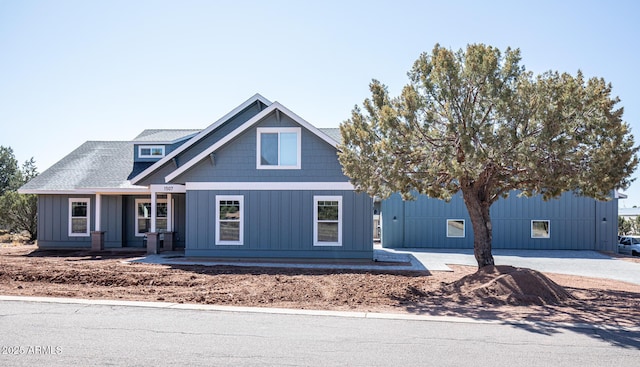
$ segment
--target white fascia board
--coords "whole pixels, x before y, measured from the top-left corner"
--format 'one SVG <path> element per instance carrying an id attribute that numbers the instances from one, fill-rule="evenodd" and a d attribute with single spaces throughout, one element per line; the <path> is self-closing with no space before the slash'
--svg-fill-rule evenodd
<path id="1" fill-rule="evenodd" d="M 77 194 L 82 195 L 91 195 L 95 194 L 95 191 L 85 190 L 45 190 L 25 189 L 18 189 L 18 194 L 52 194 L 69 195 L 73 195 Z"/>
<path id="2" fill-rule="evenodd" d="M 618 191 L 615 191 L 614 198 L 619 199 L 627 199 L 628 197 L 627 195 Z"/>
<path id="3" fill-rule="evenodd" d="M 134 184 L 135 184 L 146 177 L 165 164 L 170 161 L 176 156 L 206 136 L 222 124 L 249 106 L 257 101 L 259 101 L 268 106 L 272 104 L 271 102 L 258 93 L 253 96 L 216 121 L 208 127 L 200 132 L 182 145 L 158 161 L 130 180 Z"/>
<path id="4" fill-rule="evenodd" d="M 219 190 L 244 190 L 250 191 L 254 190 L 269 191 L 298 190 L 298 191 L 319 190 L 342 190 L 354 191 L 354 186 L 349 182 L 186 182 L 186 191 Z"/>
<path id="5" fill-rule="evenodd" d="M 223 138 L 175 170 L 165 177 L 165 182 L 169 182 L 183 173 L 197 163 L 206 158 L 215 151 L 276 110 L 278 110 L 289 117 L 302 126 L 332 146 L 337 149 L 338 142 L 333 139 L 315 127 L 311 124 L 282 105 L 278 102 L 273 102 L 270 106 L 259 113 L 240 126 Z"/>
<path id="6" fill-rule="evenodd" d="M 138 187 L 134 188 L 93 188 L 81 189 L 84 190 L 92 190 L 96 193 L 109 194 L 127 194 L 146 193 L 150 193 L 150 189 L 147 187 Z"/>
<path id="7" fill-rule="evenodd" d="M 150 193 L 149 188 L 143 187 L 139 188 L 81 188 L 73 190 L 39 190 L 19 189 L 17 193 L 24 194 L 40 194 L 44 195 L 48 194 L 57 195 L 85 195 L 104 194 L 117 195 L 121 194 L 125 195 L 130 194 L 146 194 Z"/>

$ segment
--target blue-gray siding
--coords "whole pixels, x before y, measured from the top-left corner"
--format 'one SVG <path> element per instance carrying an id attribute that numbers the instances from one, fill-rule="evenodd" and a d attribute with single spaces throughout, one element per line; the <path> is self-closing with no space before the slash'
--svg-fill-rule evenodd
<path id="1" fill-rule="evenodd" d="M 187 191 L 187 239 L 185 252 L 187 256 L 235 257 L 308 258 L 349 258 L 372 259 L 373 254 L 372 241 L 372 200 L 366 194 L 358 194 L 352 191 Z M 343 215 L 342 247 L 313 246 L 313 195 L 342 195 Z M 242 195 L 244 199 L 244 244 L 239 246 L 227 245 L 215 245 L 215 195 Z"/>
<path id="2" fill-rule="evenodd" d="M 124 198 L 125 204 L 124 218 L 125 226 L 124 240 L 123 245 L 126 247 L 144 247 L 145 245 L 143 236 L 135 236 L 135 230 L 136 212 L 135 199 L 146 199 L 150 200 L 150 196 L 142 196 L 127 196 Z M 174 221 L 173 225 L 174 229 L 174 247 L 184 247 L 185 231 L 185 195 L 172 195 L 174 215 L 173 217 Z"/>
<path id="3" fill-rule="evenodd" d="M 283 114 L 279 120 L 274 112 L 258 124 L 247 130 L 231 142 L 215 152 L 215 165 L 208 159 L 204 159 L 180 176 L 173 180 L 174 183 L 195 182 L 268 182 L 295 181 L 318 182 L 345 182 L 349 180 L 343 173 L 337 157 L 337 152 L 335 148 L 314 134 L 304 128 L 301 129 L 301 169 L 273 170 L 256 168 L 257 154 L 257 134 L 256 129 L 260 127 L 300 127 L 297 123 Z"/>
<path id="4" fill-rule="evenodd" d="M 175 162 L 180 166 L 184 164 L 203 151 L 224 137 L 260 112 L 265 107 L 261 102 L 257 102 L 248 107 L 230 119 L 211 133 L 176 156 Z M 165 184 L 164 177 L 176 169 L 176 165 L 172 162 L 168 162 L 161 168 L 145 179 L 138 183 L 139 185 L 160 184 Z"/>
<path id="5" fill-rule="evenodd" d="M 88 248 L 92 245 L 90 237 L 68 237 L 69 213 L 69 198 L 90 198 L 90 231 L 95 230 L 95 195 L 38 195 L 38 211 L 39 215 L 38 230 L 38 246 L 42 248 Z M 101 195 L 101 224 L 100 229 L 105 232 L 105 248 L 134 247 L 143 247 L 143 237 L 135 237 L 135 217 L 136 213 L 135 198 L 151 198 L 148 196 Z M 173 195 L 174 209 L 174 215 L 175 243 L 176 247 L 184 247 L 185 231 L 185 195 Z"/>
<path id="6" fill-rule="evenodd" d="M 507 249 L 562 249 L 615 251 L 617 230 L 617 200 L 602 202 L 566 193 L 557 199 L 544 202 L 540 197 L 526 198 L 512 194 L 508 199 L 501 199 L 492 206 L 491 211 L 493 230 L 493 247 Z M 393 248 L 405 247 L 448 248 L 473 248 L 473 231 L 465 205 L 460 195 L 456 195 L 449 203 L 419 195 L 416 201 L 402 201 L 398 194 L 382 202 L 382 246 Z M 464 238 L 451 238 L 446 236 L 446 219 L 465 219 L 466 234 Z M 531 220 L 550 220 L 550 238 L 531 238 Z"/>
<path id="7" fill-rule="evenodd" d="M 95 218 L 94 214 L 95 202 L 95 197 L 92 195 L 38 195 L 38 246 L 41 248 L 53 248 L 57 247 L 66 248 L 79 248 L 91 246 L 91 239 L 89 236 L 85 237 L 68 237 L 69 215 L 69 198 L 90 198 L 90 230 L 94 230 L 95 226 Z M 105 242 L 113 245 L 115 233 L 107 235 L 105 232 Z M 110 207 L 112 202 L 110 200 L 106 207 Z M 115 242 L 118 242 L 116 237 Z"/>

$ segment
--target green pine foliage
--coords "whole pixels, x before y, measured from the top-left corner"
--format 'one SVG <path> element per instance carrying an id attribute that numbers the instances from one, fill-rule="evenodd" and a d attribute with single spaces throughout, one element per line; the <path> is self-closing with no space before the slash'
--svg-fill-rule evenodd
<path id="1" fill-rule="evenodd" d="M 18 163 L 13 154 L 13 150 L 9 147 L 0 146 L 0 229 L 6 229 L 12 232 L 28 232 L 30 241 L 35 241 L 37 237 L 37 195 L 24 195 L 17 192 L 18 188 L 33 178 L 38 175 L 34 159 L 32 158 L 24 163 L 22 167 L 18 167 Z"/>
<path id="2" fill-rule="evenodd" d="M 345 173 L 358 190 L 384 198 L 398 191 L 407 200 L 417 193 L 446 200 L 461 191 L 473 225 L 476 258 L 480 267 L 492 264 L 490 206 L 497 200 L 518 189 L 525 196 L 542 195 L 544 199 L 554 198 L 567 191 L 602 200 L 609 199 L 613 189 L 626 189 L 630 184 L 630 177 L 638 163 L 637 150 L 628 124 L 622 120 L 623 109 L 618 107 L 619 99 L 611 95 L 612 87 L 601 78 L 586 79 L 579 70 L 575 75 L 550 71 L 536 76 L 521 64 L 520 50 L 508 48 L 503 52 L 496 48 L 481 44 L 473 44 L 454 52 L 437 44 L 430 53 L 424 53 L 416 60 L 408 75 L 410 80 L 398 97 L 391 97 L 386 86 L 374 79 L 370 85 L 372 96 L 353 109 L 351 118 L 341 124 L 342 144 L 339 155 Z"/>

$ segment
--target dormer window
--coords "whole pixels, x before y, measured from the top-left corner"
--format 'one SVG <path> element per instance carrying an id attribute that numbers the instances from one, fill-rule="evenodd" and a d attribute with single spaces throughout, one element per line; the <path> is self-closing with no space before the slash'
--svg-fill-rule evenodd
<path id="1" fill-rule="evenodd" d="M 301 169 L 301 128 L 257 128 L 257 169 Z"/>
<path id="2" fill-rule="evenodd" d="M 165 147 L 163 146 L 139 146 L 138 149 L 138 157 L 141 158 L 161 158 L 165 156 Z"/>

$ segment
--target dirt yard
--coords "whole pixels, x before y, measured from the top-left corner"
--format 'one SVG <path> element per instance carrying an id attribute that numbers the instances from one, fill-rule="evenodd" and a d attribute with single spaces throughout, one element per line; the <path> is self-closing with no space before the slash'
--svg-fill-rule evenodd
<path id="1" fill-rule="evenodd" d="M 640 286 L 623 282 L 555 274 L 545 274 L 507 267 L 497 267 L 476 273 L 476 267 L 452 266 L 453 272 L 397 273 L 386 271 L 382 265 L 380 271 L 318 270 L 221 266 L 168 266 L 127 263 L 123 261 L 141 255 L 133 253 L 115 253 L 93 254 L 87 251 L 64 252 L 38 251 L 36 246 L 14 243 L 0 244 L 0 295 L 14 295 L 173 302 L 185 303 L 309 309 L 404 313 L 512 320 L 547 321 L 632 326 L 640 326 Z"/>

